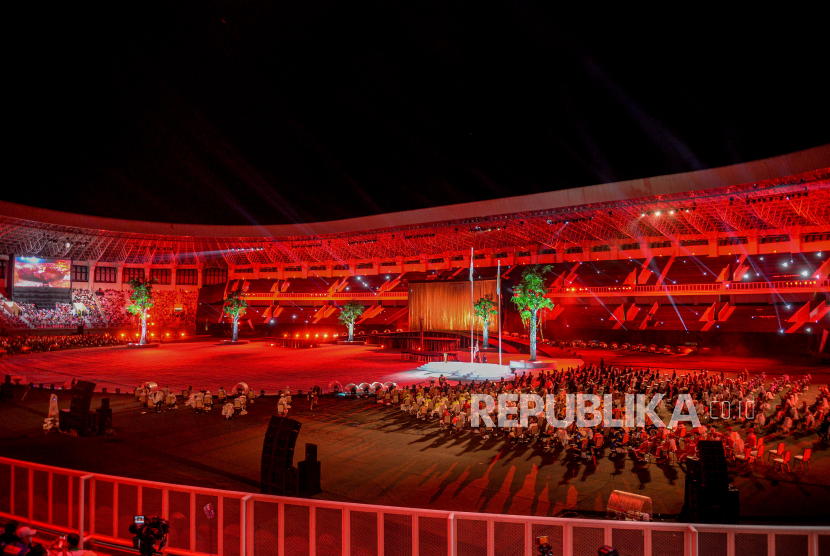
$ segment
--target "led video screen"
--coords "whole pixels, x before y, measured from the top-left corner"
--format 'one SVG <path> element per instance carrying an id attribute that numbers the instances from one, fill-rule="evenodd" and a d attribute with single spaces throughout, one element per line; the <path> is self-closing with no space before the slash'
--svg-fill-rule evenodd
<path id="1" fill-rule="evenodd" d="M 24 257 L 16 257 L 14 264 L 14 280 L 13 284 L 15 288 L 47 287 L 52 288 L 71 288 L 71 260 L 57 259 L 44 259 Z"/>

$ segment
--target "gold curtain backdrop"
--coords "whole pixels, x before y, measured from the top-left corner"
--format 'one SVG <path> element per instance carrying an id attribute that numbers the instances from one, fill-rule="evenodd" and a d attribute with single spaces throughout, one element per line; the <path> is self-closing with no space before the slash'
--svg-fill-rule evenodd
<path id="1" fill-rule="evenodd" d="M 470 331 L 472 303 L 490 293 L 496 300 L 496 280 L 482 280 L 474 282 L 472 300 L 470 281 L 410 283 L 410 290 L 408 302 L 410 331 L 420 330 L 420 320 L 422 317 L 424 330 L 435 330 Z M 493 315 L 489 329 L 495 332 L 498 328 L 497 316 Z M 480 321 L 475 319 L 475 330 L 481 332 L 483 328 Z"/>

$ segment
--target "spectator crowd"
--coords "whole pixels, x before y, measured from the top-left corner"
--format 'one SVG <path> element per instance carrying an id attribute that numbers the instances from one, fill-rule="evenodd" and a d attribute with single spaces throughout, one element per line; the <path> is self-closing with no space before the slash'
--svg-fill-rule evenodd
<path id="1" fill-rule="evenodd" d="M 764 374 L 751 378 L 745 370 L 732 379 L 723 374 L 700 371 L 682 375 L 649 369 L 607 367 L 602 364 L 518 376 L 514 380 L 490 381 L 452 384 L 442 376 L 428 386 L 421 385 L 400 389 L 393 385 L 388 389 L 379 383 L 370 391 L 366 385 L 365 393 L 377 395 L 378 403 L 386 402 L 423 421 L 434 420 L 441 429 L 456 434 L 474 433 L 486 439 L 495 436 L 510 442 L 540 443 L 546 449 L 564 450 L 575 461 L 586 458 L 595 459 L 608 447 L 613 454 L 630 453 L 637 461 L 662 460 L 680 462 L 695 454 L 698 440 L 717 440 L 723 442 L 727 457 L 736 462 L 763 462 L 764 441 L 775 440 L 783 444 L 788 436 L 797 430 L 817 434 L 820 441 L 827 442 L 830 429 L 830 388 L 820 387 L 813 401 L 805 400 L 811 376 L 795 380 L 786 375 L 768 382 Z M 580 427 L 576 421 L 564 428 L 554 427 L 545 417 L 548 408 L 522 425 L 513 411 L 513 425 L 497 429 L 500 411 L 518 406 L 517 402 L 509 401 L 500 409 L 497 402 L 489 415 L 496 427 L 488 427 L 483 420 L 477 429 L 471 427 L 472 399 L 474 394 L 489 395 L 497 401 L 500 394 L 537 394 L 543 400 L 553 395 L 555 416 L 561 420 L 566 418 L 566 395 L 579 393 L 600 395 L 599 415 L 604 413 L 604 394 L 611 394 L 613 419 L 620 419 L 625 410 L 625 394 L 664 395 L 657 407 L 657 416 L 667 424 L 680 394 L 690 395 L 701 422 L 700 426 L 689 428 L 681 421 L 672 429 L 647 419 L 640 426 L 609 428 L 602 426 Z M 783 446 L 768 452 L 780 457 Z M 356 388 L 347 388 L 347 393 L 357 393 Z M 811 456 L 807 451 L 796 459 Z M 479 409 L 486 409 L 483 401 Z"/>
<path id="2" fill-rule="evenodd" d="M 82 304 L 84 309 L 79 311 L 75 305 L 62 303 L 57 303 L 54 308 L 38 308 L 34 304 L 18 302 L 22 314 L 16 315 L 4 308 L 0 308 L 0 328 L 18 329 L 33 328 L 74 328 L 82 324 L 92 328 L 129 326 L 138 325 L 137 318 L 126 311 L 129 301 L 129 292 L 111 289 L 92 291 L 85 289 L 73 289 L 71 295 L 73 304 Z M 154 305 L 149 313 L 148 322 L 156 326 L 194 328 L 198 291 L 184 291 L 178 292 L 161 290 L 153 292 Z M 7 302 L 6 298 L 0 295 L 0 303 Z M 176 310 L 177 303 L 181 304 L 180 310 Z"/>
<path id="3" fill-rule="evenodd" d="M 126 340 L 120 339 L 113 335 L 105 333 L 103 334 L 66 335 L 45 335 L 41 336 L 21 335 L 4 336 L 0 337 L 0 355 L 12 355 L 77 348 L 115 346 L 127 344 Z"/>
<path id="4" fill-rule="evenodd" d="M 105 318 L 111 327 L 124 326 L 133 324 L 132 316 L 126 312 L 127 300 L 127 293 L 118 290 L 110 289 L 103 290 L 99 289 L 96 294 L 103 310 Z"/>

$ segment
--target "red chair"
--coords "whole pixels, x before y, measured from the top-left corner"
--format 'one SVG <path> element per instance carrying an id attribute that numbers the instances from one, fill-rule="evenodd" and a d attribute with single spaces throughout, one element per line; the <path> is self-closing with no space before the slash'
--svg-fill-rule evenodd
<path id="1" fill-rule="evenodd" d="M 775 458 L 773 464 L 775 470 L 775 465 L 780 465 L 783 472 L 785 464 L 787 468 L 788 473 L 790 470 L 789 466 L 789 462 L 791 458 L 791 451 L 788 451 L 783 454 L 783 457 Z"/>
<path id="2" fill-rule="evenodd" d="M 590 440 L 589 438 L 584 438 L 582 441 L 580 450 L 579 451 L 579 455 L 582 456 L 588 452 Z"/>
<path id="3" fill-rule="evenodd" d="M 764 450 L 763 437 L 759 438 L 756 444 L 752 449 L 751 453 L 752 457 L 760 457 L 761 454 Z"/>
<path id="4" fill-rule="evenodd" d="M 757 449 L 750 452 L 750 463 L 754 463 L 756 461 L 761 461 L 763 464 L 763 456 L 765 448 L 765 444 L 760 444 Z"/>
<path id="5" fill-rule="evenodd" d="M 738 453 L 734 454 L 734 459 L 738 462 L 744 463 L 748 463 L 751 457 L 751 451 L 752 451 L 750 447 L 746 447 L 742 453 Z"/>
<path id="6" fill-rule="evenodd" d="M 775 450 L 769 450 L 767 453 L 767 460 L 768 462 L 771 455 L 774 458 L 783 455 L 785 444 L 784 442 L 780 442 Z"/>
<path id="7" fill-rule="evenodd" d="M 808 463 L 808 469 L 811 469 L 810 462 L 812 449 L 809 448 L 804 450 L 803 454 L 801 455 L 794 456 L 794 460 L 798 460 L 801 466 L 801 470 L 803 471 L 803 463 Z"/>
<path id="8" fill-rule="evenodd" d="M 593 463 L 596 467 L 596 456 L 598 452 L 602 456 L 603 442 L 603 438 L 600 434 L 598 437 L 594 437 L 596 438 L 594 446 L 591 449 Z"/>

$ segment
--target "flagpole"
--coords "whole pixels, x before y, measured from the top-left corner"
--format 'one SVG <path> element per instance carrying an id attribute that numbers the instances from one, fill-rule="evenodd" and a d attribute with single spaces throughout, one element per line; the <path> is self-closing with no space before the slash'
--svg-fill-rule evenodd
<path id="1" fill-rule="evenodd" d="M 497 266 L 497 286 L 498 308 L 497 316 L 498 320 L 499 348 L 498 346 L 499 356 L 499 365 L 502 366 L 502 352 L 501 348 L 502 344 L 501 331 L 501 317 L 500 313 L 501 305 L 500 275 L 500 259 Z"/>
<path id="2" fill-rule="evenodd" d="M 474 251 L 472 246 L 471 248 L 470 271 L 471 297 L 471 344 L 470 348 L 471 354 L 471 363 L 475 362 L 474 361 L 473 351 L 474 347 L 474 328 L 475 312 L 474 307 L 475 303 L 474 298 L 473 267 L 473 257 Z"/>

